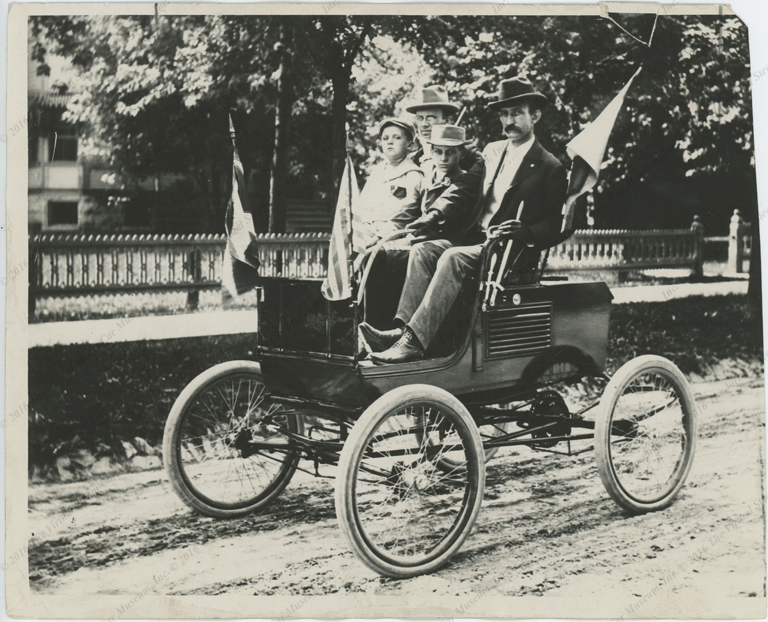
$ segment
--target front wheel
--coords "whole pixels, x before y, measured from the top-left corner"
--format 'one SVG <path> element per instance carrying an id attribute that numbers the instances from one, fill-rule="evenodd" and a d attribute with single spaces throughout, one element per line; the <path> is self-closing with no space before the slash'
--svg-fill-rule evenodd
<path id="1" fill-rule="evenodd" d="M 632 360 L 622 366 L 608 384 L 601 399 L 595 427 L 595 446 L 598 472 L 607 491 L 613 500 L 628 511 L 639 513 L 661 509 L 670 504 L 683 486 L 691 467 L 697 439 L 697 426 L 694 397 L 686 379 L 675 365 L 662 357 L 647 355 Z"/>
<path id="2" fill-rule="evenodd" d="M 206 515 L 219 518 L 239 517 L 263 508 L 279 495 L 293 476 L 301 454 L 290 442 L 285 433 L 299 433 L 301 425 L 298 415 L 268 400 L 258 363 L 248 361 L 231 361 L 213 367 L 196 377 L 177 398 L 166 422 L 163 444 L 163 456 L 168 477 L 173 489 L 186 505 Z"/>
<path id="3" fill-rule="evenodd" d="M 409 577 L 433 571 L 447 561 L 458 549 L 467 537 L 478 515 L 484 490 L 485 472 L 482 442 L 473 419 L 461 402 L 442 389 L 427 385 L 408 385 L 388 392 L 370 405 L 355 425 L 342 450 L 336 488 L 336 509 L 341 529 L 356 556 L 370 568 L 383 575 L 393 577 Z M 455 466 L 454 470 L 443 470 L 443 459 L 449 455 Z"/>

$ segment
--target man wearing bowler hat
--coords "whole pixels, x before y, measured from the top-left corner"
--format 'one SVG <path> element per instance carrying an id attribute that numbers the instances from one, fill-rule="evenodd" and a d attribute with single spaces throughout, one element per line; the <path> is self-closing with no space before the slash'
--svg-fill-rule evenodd
<path id="1" fill-rule="evenodd" d="M 500 82 L 497 100 L 488 105 L 497 112 L 507 139 L 489 144 L 483 152 L 486 164 L 464 175 L 475 175 L 477 184 L 454 184 L 439 197 L 426 214 L 410 226 L 419 230 L 428 231 L 462 223 L 460 235 L 447 239 L 427 241 L 414 245 L 410 252 L 406 281 L 395 318 L 400 327 L 382 332 L 370 326 L 361 326 L 361 332 L 369 344 L 382 351 L 373 353 L 370 358 L 379 363 L 394 363 L 421 359 L 467 280 L 478 277 L 483 243 L 488 239 L 490 227 L 525 245 L 518 266 L 523 266 L 519 278 L 523 283 L 536 265 L 541 251 L 558 243 L 562 208 L 567 190 L 566 171 L 562 164 L 535 139 L 535 127 L 548 100 L 525 78 L 517 77 Z M 469 215 L 462 207 L 479 187 L 480 199 Z"/>
<path id="2" fill-rule="evenodd" d="M 423 159 L 429 155 L 425 153 L 424 142 L 430 138 L 432 125 L 446 125 L 450 117 L 460 109 L 460 105 L 449 101 L 447 90 L 442 85 L 432 85 L 421 89 L 416 99 L 405 105 L 406 112 L 414 115 L 414 123 L 422 146 L 410 156 L 420 166 Z"/>

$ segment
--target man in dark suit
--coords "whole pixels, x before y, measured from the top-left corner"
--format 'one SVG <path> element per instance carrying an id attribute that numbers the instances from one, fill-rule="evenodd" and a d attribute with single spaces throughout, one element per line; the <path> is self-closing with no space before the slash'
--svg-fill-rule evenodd
<path id="1" fill-rule="evenodd" d="M 528 80 L 520 77 L 500 82 L 497 100 L 488 106 L 497 111 L 507 140 L 490 143 L 484 151 L 485 167 L 478 166 L 463 177 L 462 184 L 452 186 L 435 202 L 429 211 L 410 226 L 425 231 L 441 228 L 448 239 L 431 240 L 414 245 L 410 251 L 407 277 L 396 316 L 401 327 L 382 332 L 367 324 L 360 324 L 361 334 L 375 351 L 370 358 L 379 363 L 404 362 L 421 358 L 458 296 L 466 280 L 478 276 L 482 248 L 491 227 L 525 246 L 519 265 L 535 266 L 541 251 L 557 243 L 560 229 L 561 213 L 567 190 L 566 171 L 562 164 L 535 140 L 534 129 L 547 103 L 545 96 L 537 92 Z M 475 209 L 469 214 L 461 207 L 477 190 L 481 190 Z"/>

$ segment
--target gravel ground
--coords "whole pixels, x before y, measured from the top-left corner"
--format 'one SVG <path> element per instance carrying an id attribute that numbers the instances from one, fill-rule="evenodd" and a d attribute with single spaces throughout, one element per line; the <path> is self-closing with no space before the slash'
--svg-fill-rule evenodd
<path id="1" fill-rule="evenodd" d="M 432 575 L 397 581 L 380 577 L 353 558 L 338 528 L 333 501 L 333 481 L 298 474 L 280 498 L 260 515 L 226 522 L 191 514 L 173 494 L 161 469 L 77 483 L 33 485 L 29 489 L 29 581 L 33 600 L 50 594 L 89 606 L 93 616 L 122 616 L 119 608 L 132 602 L 129 616 L 152 617 L 151 611 L 185 617 L 243 615 L 252 617 L 387 616 L 483 617 L 487 616 L 608 617 L 744 617 L 765 615 L 764 422 L 764 378 L 753 377 L 694 384 L 700 418 L 699 443 L 690 479 L 673 505 L 664 511 L 638 516 L 628 515 L 609 499 L 598 477 L 592 452 L 573 457 L 552 456 L 525 448 L 503 450 L 488 465 L 485 501 L 472 534 L 448 564 Z M 157 600 L 157 594 L 185 597 Z"/>

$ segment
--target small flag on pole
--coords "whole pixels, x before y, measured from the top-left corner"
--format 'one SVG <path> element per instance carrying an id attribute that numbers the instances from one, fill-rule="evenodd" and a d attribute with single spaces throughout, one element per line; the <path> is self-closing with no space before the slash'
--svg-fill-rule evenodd
<path id="1" fill-rule="evenodd" d="M 329 246 L 328 275 L 322 284 L 322 293 L 326 299 L 334 301 L 346 299 L 352 297 L 351 281 L 352 273 L 359 268 L 366 249 L 366 242 L 370 234 L 367 227 L 356 215 L 360 197 L 356 178 L 351 159 L 348 154 L 341 182 L 334 222 Z M 352 263 L 352 257 L 356 257 L 356 262 Z"/>
<path id="2" fill-rule="evenodd" d="M 609 138 L 627 93 L 633 81 L 641 71 L 641 66 L 617 95 L 605 108 L 597 118 L 586 127 L 566 145 L 567 152 L 573 161 L 566 201 L 563 209 L 562 232 L 570 234 L 573 223 L 576 199 L 594 187 L 597 181 Z"/>
<path id="3" fill-rule="evenodd" d="M 227 239 L 223 265 L 222 283 L 234 299 L 259 284 L 258 269 L 260 265 L 253 219 L 244 180 L 244 170 L 236 147 L 234 126 L 230 115 L 229 122 L 233 147 L 233 164 L 232 193 L 227 208 L 225 223 Z"/>

